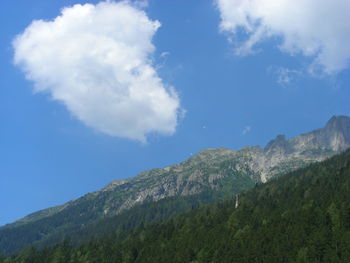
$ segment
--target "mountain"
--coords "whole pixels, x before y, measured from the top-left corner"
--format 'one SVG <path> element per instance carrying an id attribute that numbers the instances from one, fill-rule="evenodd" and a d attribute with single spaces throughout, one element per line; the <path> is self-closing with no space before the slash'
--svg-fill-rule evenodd
<path id="1" fill-rule="evenodd" d="M 311 162 L 324 160 L 326 158 L 350 148 L 350 118 L 346 116 L 334 116 L 326 123 L 325 127 L 317 130 L 294 137 L 288 140 L 287 141 L 283 135 L 278 135 L 275 139 L 269 142 L 264 149 L 262 154 L 257 157 L 261 174 L 261 179 L 263 183 L 280 173 L 284 173 L 289 170 L 292 170 Z"/>
<path id="2" fill-rule="evenodd" d="M 49 240 L 55 237 L 83 229 L 88 225 L 100 220 L 121 214 L 130 209 L 145 202 L 156 201 L 172 197 L 185 197 L 194 196 L 191 202 L 198 203 L 212 202 L 218 198 L 231 197 L 247 189 L 253 188 L 257 184 L 266 182 L 281 175 L 312 163 L 321 161 L 345 150 L 350 146 L 350 118 L 345 116 L 333 116 L 323 128 L 300 135 L 287 140 L 284 135 L 279 135 L 263 148 L 257 146 L 244 148 L 238 151 L 222 148 L 204 150 L 181 163 L 143 172 L 134 178 L 114 181 L 102 189 L 62 205 L 37 212 L 6 226 L 0 228 L 0 252 L 11 253 L 33 242 Z M 207 198 L 202 202 L 198 200 L 193 201 L 196 197 L 203 198 L 202 193 L 210 193 L 211 197 Z"/>
<path id="3" fill-rule="evenodd" d="M 53 263 L 58 262 L 70 263 L 91 262 L 123 262 L 127 263 L 166 262 L 180 263 L 187 262 L 234 262 L 270 262 L 303 263 L 322 262 L 327 263 L 350 262 L 350 206 L 349 202 L 350 180 L 350 150 L 329 159 L 289 173 L 265 184 L 258 185 L 253 189 L 240 194 L 237 200 L 229 200 L 200 207 L 158 223 L 149 225 L 140 225 L 132 231 L 124 233 L 110 231 L 110 235 L 73 247 L 67 241 L 43 250 L 28 249 L 8 259 L 0 258 L 0 262 L 12 263 L 19 262 Z"/>

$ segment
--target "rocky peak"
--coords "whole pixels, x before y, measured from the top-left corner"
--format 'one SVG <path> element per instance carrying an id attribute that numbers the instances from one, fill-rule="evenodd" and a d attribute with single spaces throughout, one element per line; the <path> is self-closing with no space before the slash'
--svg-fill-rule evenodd
<path id="1" fill-rule="evenodd" d="M 275 149 L 284 149 L 286 148 L 286 144 L 287 142 L 285 138 L 285 135 L 277 135 L 275 139 L 272 140 L 265 146 L 264 151 L 267 152 L 268 152 Z"/>
<path id="2" fill-rule="evenodd" d="M 350 147 L 350 118 L 346 116 L 333 116 L 327 123 L 325 127 L 322 131 L 322 136 L 327 142 L 329 148 L 335 151 L 343 151 L 348 148 Z"/>
<path id="3" fill-rule="evenodd" d="M 327 123 L 325 127 L 325 129 L 332 129 L 336 131 L 342 130 L 345 131 L 349 131 L 350 127 L 350 117 L 346 116 L 341 116 L 333 116 Z"/>

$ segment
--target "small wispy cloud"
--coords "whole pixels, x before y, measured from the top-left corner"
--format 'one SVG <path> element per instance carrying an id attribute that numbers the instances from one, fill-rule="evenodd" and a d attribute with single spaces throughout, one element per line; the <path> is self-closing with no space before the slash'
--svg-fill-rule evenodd
<path id="1" fill-rule="evenodd" d="M 251 131 L 252 127 L 251 126 L 247 126 L 243 128 L 245 129 L 242 130 L 242 135 L 246 135 L 247 133 Z"/>
<path id="2" fill-rule="evenodd" d="M 286 85 L 290 83 L 295 79 L 296 75 L 299 75 L 300 73 L 300 72 L 296 70 L 292 70 L 287 68 L 280 68 L 279 72 L 278 70 L 277 83 L 278 83 L 282 85 Z"/>
<path id="3" fill-rule="evenodd" d="M 164 52 L 163 52 L 159 55 L 163 58 L 164 58 L 170 55 L 170 52 L 166 51 Z"/>
<path id="4" fill-rule="evenodd" d="M 284 67 L 274 67 L 272 66 L 267 69 L 268 74 L 269 72 L 275 80 L 275 82 L 282 86 L 282 87 L 286 87 L 296 82 L 302 75 L 303 74 L 301 70 L 292 69 Z"/>

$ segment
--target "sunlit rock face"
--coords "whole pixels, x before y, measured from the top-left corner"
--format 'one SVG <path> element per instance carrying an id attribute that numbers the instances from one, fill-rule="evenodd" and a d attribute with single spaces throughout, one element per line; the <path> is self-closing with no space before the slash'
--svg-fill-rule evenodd
<path id="1" fill-rule="evenodd" d="M 261 180 L 265 182 L 276 175 L 281 174 L 289 170 L 293 170 L 311 162 L 320 161 L 335 154 L 343 151 L 350 147 L 350 118 L 345 116 L 333 116 L 327 123 L 324 128 L 312 131 L 286 140 L 284 135 L 279 135 L 273 140 L 268 143 L 261 154 L 256 159 L 261 172 Z"/>

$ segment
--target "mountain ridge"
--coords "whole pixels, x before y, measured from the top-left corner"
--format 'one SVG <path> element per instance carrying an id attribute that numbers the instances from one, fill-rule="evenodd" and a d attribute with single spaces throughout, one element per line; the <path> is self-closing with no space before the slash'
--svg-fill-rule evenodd
<path id="1" fill-rule="evenodd" d="M 84 195 L 95 195 L 104 191 L 110 191 L 125 188 L 131 181 L 135 180 L 139 182 L 141 178 L 146 181 L 148 176 L 161 176 L 169 172 L 181 173 L 184 169 L 188 169 L 192 166 L 207 164 L 211 165 L 236 158 L 246 159 L 250 158 L 251 162 L 246 163 L 251 170 L 260 173 L 260 181 L 256 176 L 252 175 L 254 181 L 264 183 L 280 173 L 284 173 L 294 168 L 292 163 L 304 162 L 304 165 L 316 161 L 320 161 L 335 154 L 345 150 L 350 147 L 350 117 L 339 115 L 341 116 L 334 116 L 326 123 L 325 127 L 295 136 L 287 140 L 285 135 L 277 135 L 276 138 L 269 141 L 264 148 L 257 146 L 246 146 L 239 150 L 234 150 L 227 148 L 208 148 L 200 151 L 196 154 L 182 162 L 161 168 L 155 168 L 144 171 L 134 177 L 118 180 L 114 180 L 101 189 Z M 76 201 L 80 199 L 79 198 L 60 205 L 46 209 L 40 210 L 14 222 L 15 223 L 32 221 L 28 217 L 40 212 L 45 216 L 49 216 L 60 211 Z M 140 195 L 136 198 L 136 202 L 145 201 L 147 194 L 145 195 Z M 221 176 L 213 173 L 208 180 L 212 182 Z M 292 167 L 276 168 L 276 166 L 284 163 L 288 162 Z M 198 193 L 194 190 L 189 189 L 182 194 Z M 169 196 L 175 195 L 176 191 L 169 189 Z M 156 201 L 164 197 L 161 195 L 154 197 Z M 244 169 L 237 165 L 237 171 Z M 188 179 L 190 180 L 200 174 L 196 174 Z M 295 164 L 296 168 L 303 166 Z M 122 209 L 129 205 L 125 204 Z"/>
<path id="2" fill-rule="evenodd" d="M 31 228 L 38 229 L 40 235 L 32 234 L 27 243 L 34 242 L 48 237 L 60 231 L 66 233 L 80 229 L 86 225 L 100 219 L 117 215 L 133 207 L 146 201 L 158 201 L 166 198 L 179 196 L 184 197 L 212 191 L 221 193 L 221 196 L 238 194 L 242 191 L 252 188 L 257 184 L 266 182 L 281 175 L 312 163 L 321 161 L 345 150 L 350 147 L 350 118 L 345 116 L 334 116 L 326 123 L 325 127 L 287 139 L 283 135 L 279 135 L 263 148 L 259 146 L 248 146 L 238 150 L 233 150 L 226 148 L 211 148 L 200 151 L 188 159 L 176 164 L 144 171 L 135 177 L 126 179 L 113 181 L 101 189 L 61 205 L 35 212 L 11 224 L 0 227 L 0 234 L 11 235 L 11 231 L 19 230 L 26 234 Z M 6 237 L 0 238 L 0 245 L 6 243 Z"/>

